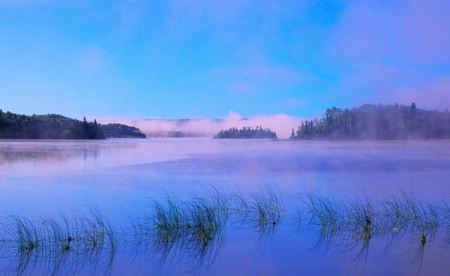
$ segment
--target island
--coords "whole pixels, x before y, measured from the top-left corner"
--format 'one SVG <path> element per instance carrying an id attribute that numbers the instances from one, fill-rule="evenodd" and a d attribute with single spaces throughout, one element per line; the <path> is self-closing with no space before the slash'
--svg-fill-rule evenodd
<path id="1" fill-rule="evenodd" d="M 217 134 L 213 138 L 220 139 L 277 139 L 277 134 L 273 131 L 272 131 L 268 128 L 265 129 L 261 126 L 255 128 L 251 127 L 244 127 L 241 129 L 235 128 L 237 127 L 230 128 L 227 130 L 222 130 Z"/>
<path id="2" fill-rule="evenodd" d="M 296 132 L 292 128 L 291 139 L 362 139 L 381 140 L 404 139 L 446 139 L 450 138 L 450 114 L 446 111 L 434 111 L 417 108 L 415 102 L 408 106 L 395 104 L 393 105 L 371 105 L 367 104 L 362 106 L 350 109 L 342 109 L 334 107 L 327 109 L 323 118 L 304 121 L 298 128 Z"/>
<path id="3" fill-rule="evenodd" d="M 122 124 L 114 123 L 109 124 L 101 125 L 101 128 L 106 138 L 146 138 L 146 135 L 139 129 L 138 128 Z"/>
<path id="4" fill-rule="evenodd" d="M 39 115 L 33 115 L 29 116 L 7 112 L 3 112 L 0 108 L 0 139 L 95 139 L 118 138 L 145 138 L 145 135 L 137 128 L 121 124 L 108 124 L 104 125 L 97 123 L 97 120 L 87 121 L 85 117 L 82 121 L 57 114 Z"/>

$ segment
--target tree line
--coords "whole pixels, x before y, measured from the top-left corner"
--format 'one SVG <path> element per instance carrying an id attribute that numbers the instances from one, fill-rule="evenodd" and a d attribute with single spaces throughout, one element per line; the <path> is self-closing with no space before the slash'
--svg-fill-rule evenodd
<path id="1" fill-rule="evenodd" d="M 125 136 L 130 137 L 146 137 L 136 128 L 118 124 L 100 125 L 96 120 L 92 121 L 87 121 L 85 117 L 82 121 L 56 114 L 40 115 L 35 115 L 29 116 L 7 112 L 3 112 L 0 108 L 0 139 L 101 139 Z"/>
<path id="2" fill-rule="evenodd" d="M 408 106 L 395 104 L 396 105 L 364 105 L 350 109 L 342 109 L 334 107 L 327 109 L 323 118 L 305 121 L 300 125 L 296 131 L 292 128 L 291 138 L 294 139 L 399 139 L 437 139 L 450 138 L 450 114 L 446 111 L 432 111 L 417 108 L 415 102 Z"/>
<path id="3" fill-rule="evenodd" d="M 272 131 L 268 128 L 262 128 L 262 126 L 256 127 L 257 128 L 249 127 L 244 127 L 240 129 L 234 127 L 227 130 L 221 130 L 218 134 L 213 137 L 215 138 L 231 138 L 254 139 L 277 139 L 277 134 L 273 131 Z"/>

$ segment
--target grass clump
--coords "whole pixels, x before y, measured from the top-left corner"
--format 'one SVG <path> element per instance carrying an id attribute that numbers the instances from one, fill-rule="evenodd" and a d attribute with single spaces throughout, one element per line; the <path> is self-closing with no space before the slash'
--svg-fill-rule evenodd
<path id="1" fill-rule="evenodd" d="M 24 218 L 16 217 L 12 217 L 12 221 L 15 228 L 16 239 L 18 246 L 18 252 L 21 254 L 28 254 L 34 251 L 38 252 L 37 251 L 41 249 L 40 244 L 42 240 L 38 226 L 28 219 Z"/>
<path id="2" fill-rule="evenodd" d="M 362 202 L 350 204 L 346 207 L 346 225 L 352 233 L 356 234 L 355 239 L 367 241 L 371 239 L 377 229 L 377 212 L 375 207 L 370 201 L 366 200 Z"/>
<path id="3" fill-rule="evenodd" d="M 233 198 L 233 209 L 238 218 L 239 224 L 242 226 L 249 226 L 260 234 L 264 234 L 269 232 L 273 232 L 279 224 L 280 224 L 284 214 L 284 209 L 281 195 L 270 189 L 266 189 L 265 191 L 257 195 L 247 199 L 241 195 L 235 195 Z"/>
<path id="4" fill-rule="evenodd" d="M 309 204 L 310 220 L 310 224 L 319 226 L 320 230 L 320 234 L 321 238 L 328 239 L 333 236 L 342 229 L 343 215 L 340 207 L 335 200 L 328 198 L 320 196 L 309 196 L 308 199 Z"/>
<path id="5" fill-rule="evenodd" d="M 190 216 L 188 218 L 188 225 L 192 225 L 192 232 L 193 240 L 197 242 L 201 249 L 206 248 L 209 244 L 221 231 L 225 223 L 228 216 L 227 211 L 222 209 L 223 206 L 219 205 L 215 205 L 214 203 L 204 199 L 198 198 L 190 202 L 188 207 Z"/>
<path id="6" fill-rule="evenodd" d="M 441 220 L 438 208 L 432 205 L 419 203 L 409 198 L 403 193 L 401 197 L 396 196 L 383 203 L 384 209 L 383 215 L 384 221 L 384 229 L 388 232 L 398 233 L 403 230 L 410 232 L 415 232 L 420 234 L 420 240 L 426 241 L 426 236 L 433 237 L 437 230 Z"/>
<path id="7" fill-rule="evenodd" d="M 250 212 L 253 213 L 255 223 L 258 229 L 263 230 L 267 229 L 269 227 L 274 227 L 279 224 L 282 218 L 283 212 L 282 201 L 280 195 L 270 190 L 266 190 L 266 191 L 258 196 L 254 197 L 250 205 Z"/>
<path id="8" fill-rule="evenodd" d="M 170 254 L 177 255 L 176 253 L 182 250 L 192 253 L 195 258 L 200 262 L 208 255 L 214 256 L 216 251 L 210 250 L 218 247 L 222 238 L 224 228 L 230 213 L 229 199 L 215 190 L 209 194 L 209 196 L 204 198 L 198 197 L 185 201 L 176 200 L 171 197 L 168 197 L 162 200 L 155 200 L 152 205 L 152 220 L 144 219 L 144 223 L 134 227 L 139 231 L 138 236 L 144 237 L 150 233 L 152 234 L 152 240 L 155 250 L 160 253 L 164 261 Z"/>
<path id="9" fill-rule="evenodd" d="M 89 213 L 84 215 L 79 219 L 77 221 L 76 227 L 76 231 L 78 235 L 78 240 L 81 244 L 82 249 L 86 252 L 99 252 L 105 249 L 109 249 L 110 253 L 113 254 L 116 252 L 117 246 L 117 241 L 114 230 L 111 224 L 106 221 L 102 215 L 97 209 L 92 208 Z"/>
<path id="10" fill-rule="evenodd" d="M 185 230 L 190 228 L 191 226 L 187 218 L 187 214 L 178 201 L 176 201 L 168 197 L 165 201 L 153 201 L 153 215 L 154 217 L 153 222 L 158 244 L 165 246 L 171 245 L 177 241 Z"/>

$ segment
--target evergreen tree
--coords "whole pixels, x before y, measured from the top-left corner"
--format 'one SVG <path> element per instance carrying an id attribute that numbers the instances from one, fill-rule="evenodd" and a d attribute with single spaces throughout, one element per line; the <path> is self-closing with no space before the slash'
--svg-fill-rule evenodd
<path id="1" fill-rule="evenodd" d="M 299 127 L 293 139 L 394 139 L 417 138 L 450 138 L 450 115 L 446 112 L 431 111 L 418 109 L 414 102 L 410 106 L 390 105 L 385 106 L 365 105 L 355 108 L 342 110 L 335 107 L 326 110 L 324 117 L 320 120 L 310 120 L 303 122 Z"/>
<path id="2" fill-rule="evenodd" d="M 235 127 L 231 128 L 227 130 L 222 130 L 213 138 L 232 138 L 253 139 L 262 139 L 267 138 L 272 139 L 276 139 L 277 137 L 276 133 L 272 131 L 269 129 L 265 129 L 264 130 L 262 126 L 257 126 L 256 128 L 248 127 L 243 127 L 242 129 L 238 129 Z"/>

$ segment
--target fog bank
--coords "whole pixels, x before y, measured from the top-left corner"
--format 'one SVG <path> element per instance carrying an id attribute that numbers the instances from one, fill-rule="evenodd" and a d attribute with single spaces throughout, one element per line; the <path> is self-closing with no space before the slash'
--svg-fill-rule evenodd
<path id="1" fill-rule="evenodd" d="M 221 129 L 227 129 L 233 127 L 253 127 L 261 125 L 265 128 L 269 128 L 277 133 L 279 138 L 289 138 L 292 128 L 297 129 L 302 120 L 301 118 L 290 116 L 285 114 L 267 115 L 261 115 L 244 118 L 239 114 L 231 111 L 227 118 L 219 119 L 202 118 L 194 119 L 176 119 L 172 120 L 149 118 L 117 118 L 101 119 L 101 123 L 121 123 L 137 127 L 149 137 L 164 137 L 173 136 L 175 132 L 186 136 L 211 137 L 218 133 Z"/>

